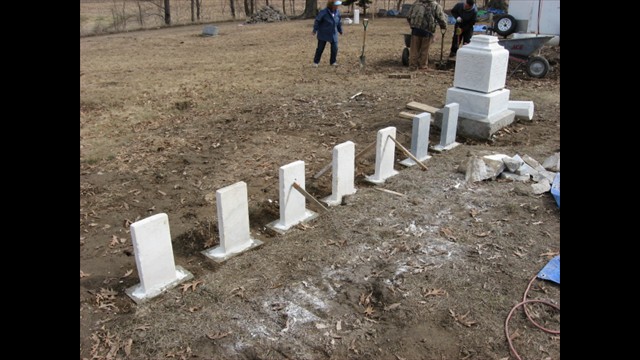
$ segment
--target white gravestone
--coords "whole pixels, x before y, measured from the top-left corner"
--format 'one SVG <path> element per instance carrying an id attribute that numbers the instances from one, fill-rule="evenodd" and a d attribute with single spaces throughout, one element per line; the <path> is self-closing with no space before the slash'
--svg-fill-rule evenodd
<path id="1" fill-rule="evenodd" d="M 271 223 L 267 224 L 267 227 L 277 232 L 282 234 L 297 224 L 309 221 L 318 216 L 318 214 L 310 210 L 306 209 L 305 196 L 292 186 L 295 181 L 303 190 L 305 187 L 305 167 L 304 161 L 298 160 L 279 168 L 279 185 L 280 219 Z"/>
<path id="2" fill-rule="evenodd" d="M 411 153 L 415 157 L 422 162 L 431 158 L 428 154 L 428 147 L 431 117 L 431 113 L 424 112 L 414 116 L 412 123 L 412 128 Z M 407 158 L 399 162 L 400 164 L 409 167 L 417 164 L 412 158 Z"/>
<path id="3" fill-rule="evenodd" d="M 373 175 L 365 177 L 365 180 L 375 184 L 383 184 L 387 178 L 394 176 L 399 172 L 394 170 L 395 150 L 395 142 L 388 137 L 396 138 L 396 127 L 388 127 L 378 131 L 376 145 L 376 150 L 375 171 Z"/>
<path id="4" fill-rule="evenodd" d="M 434 151 L 440 152 L 452 149 L 460 144 L 455 141 L 456 135 L 459 111 L 459 104 L 456 103 L 446 104 L 442 111 L 442 117 L 440 143 L 432 147 L 433 152 Z"/>
<path id="5" fill-rule="evenodd" d="M 193 275 L 181 267 L 175 265 L 172 247 L 168 217 L 166 213 L 160 213 L 138 221 L 130 225 L 131 234 L 138 274 L 141 282 L 137 285 L 127 289 L 126 293 L 137 303 L 141 303 L 156 296 L 186 280 L 193 278 Z"/>
<path id="6" fill-rule="evenodd" d="M 355 143 L 348 141 L 337 145 L 333 148 L 332 173 L 332 195 L 322 200 L 330 206 L 340 205 L 342 202 L 342 196 L 354 194 L 356 190 L 354 186 L 355 168 Z"/>
<path id="7" fill-rule="evenodd" d="M 509 55 L 509 51 L 499 44 L 497 36 L 483 35 L 474 35 L 468 45 L 461 47 L 457 54 L 454 78 L 454 87 L 447 89 L 445 104 L 459 103 L 458 133 L 467 137 L 489 139 L 493 133 L 513 122 L 516 114 L 508 108 L 510 91 L 505 88 Z"/>
<path id="8" fill-rule="evenodd" d="M 216 201 L 218 224 L 220 240 L 220 245 L 202 252 L 207 257 L 217 262 L 221 262 L 240 253 L 261 245 L 261 241 L 251 238 L 250 234 L 247 184 L 242 181 L 220 189 L 216 191 Z"/>

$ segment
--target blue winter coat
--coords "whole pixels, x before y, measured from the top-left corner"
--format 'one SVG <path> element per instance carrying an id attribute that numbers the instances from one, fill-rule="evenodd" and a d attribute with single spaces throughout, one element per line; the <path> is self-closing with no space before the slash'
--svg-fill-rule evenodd
<path id="1" fill-rule="evenodd" d="M 313 28 L 313 32 L 317 34 L 318 39 L 321 40 L 331 42 L 338 42 L 338 33 L 342 34 L 341 15 L 337 8 L 333 16 L 328 8 L 323 8 L 318 14 L 315 19 Z"/>

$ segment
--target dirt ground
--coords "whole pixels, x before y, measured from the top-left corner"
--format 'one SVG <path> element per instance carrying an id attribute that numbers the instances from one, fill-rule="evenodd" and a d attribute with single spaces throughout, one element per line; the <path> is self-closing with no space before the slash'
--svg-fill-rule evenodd
<path id="1" fill-rule="evenodd" d="M 442 108 L 455 71 L 435 68 L 440 59 L 440 38 L 432 45 L 429 72 L 411 71 L 400 63 L 408 23 L 402 18 L 375 18 L 367 29 L 364 68 L 359 63 L 363 42 L 363 25 L 345 25 L 345 35 L 340 38 L 339 67 L 330 67 L 328 48 L 318 69 L 311 66 L 316 40 L 311 34 L 312 20 L 246 25 L 236 22 L 218 24 L 219 36 L 201 37 L 202 25 L 80 38 L 80 359 L 512 359 L 505 333 L 505 321 L 513 306 L 521 301 L 528 283 L 560 249 L 560 212 L 551 194 L 533 195 L 528 184 L 494 180 L 466 184 L 458 167 L 474 154 L 528 155 L 540 161 L 560 150 L 560 46 L 542 48 L 552 67 L 546 78 L 533 79 L 520 70 L 506 78 L 511 100 L 533 100 L 536 112 L 532 121 L 517 121 L 485 141 L 457 137 L 461 145 L 451 151 L 431 154 L 427 170 L 395 164 L 399 173 L 378 186 L 364 181 L 364 176 L 374 174 L 375 150 L 356 161 L 356 193 L 311 222 L 295 227 L 283 235 L 270 233 L 265 225 L 278 219 L 278 168 L 299 159 L 305 162 L 306 190 L 318 199 L 331 195 L 331 173 L 314 180 L 313 175 L 330 162 L 334 145 L 350 140 L 356 144 L 356 153 L 375 140 L 377 130 L 394 125 L 399 141 L 410 149 L 412 121 L 397 116 L 411 100 Z M 168 214 L 176 263 L 193 273 L 194 279 L 138 306 L 124 292 L 139 282 L 128 225 L 159 212 Z M 248 184 L 251 235 L 265 244 L 219 264 L 199 253 L 220 243 L 214 191 L 240 181 Z M 560 336 L 537 330 L 519 307 L 508 324 L 514 346 L 523 359 L 560 359 Z M 560 285 L 535 280 L 528 297 L 560 304 Z M 548 307 L 530 305 L 530 314 L 543 326 L 559 330 L 560 312 Z M 439 143 L 439 129 L 431 127 L 430 144 Z M 451 24 L 444 39 L 444 59 L 450 45 Z M 407 158 L 397 147 L 396 161 Z M 391 74 L 410 74 L 412 78 L 394 78 Z"/>

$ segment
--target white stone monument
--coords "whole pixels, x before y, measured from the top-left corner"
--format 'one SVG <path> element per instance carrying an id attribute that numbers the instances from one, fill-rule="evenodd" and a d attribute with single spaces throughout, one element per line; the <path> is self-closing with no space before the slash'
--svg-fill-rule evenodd
<path id="1" fill-rule="evenodd" d="M 411 148 L 410 153 L 422 162 L 431 158 L 428 154 L 428 147 L 431 118 L 431 113 L 423 112 L 413 117 L 412 124 L 412 133 Z M 407 158 L 399 162 L 400 164 L 409 167 L 417 164 L 412 158 Z"/>
<path id="2" fill-rule="evenodd" d="M 485 35 L 474 35 L 469 44 L 460 48 L 456 55 L 456 63 L 454 77 L 454 87 L 448 89 L 445 104 L 459 103 L 458 133 L 464 136 L 482 139 L 488 139 L 498 130 L 512 123 L 515 117 L 515 112 L 509 109 L 509 99 L 510 91 L 505 88 L 509 55 L 509 51 L 499 44 L 497 36 Z"/>
<path id="3" fill-rule="evenodd" d="M 179 266 L 175 265 L 172 247 L 168 217 L 166 213 L 160 213 L 136 222 L 130 225 L 131 234 L 138 274 L 141 282 L 125 291 L 136 303 L 140 304 L 193 277 L 191 273 Z"/>
<path id="4" fill-rule="evenodd" d="M 341 144 L 336 145 L 333 150 L 332 171 L 332 192 L 331 196 L 324 198 L 323 201 L 330 206 L 340 205 L 342 202 L 342 196 L 349 195 L 356 193 L 356 188 L 354 187 L 355 167 L 355 143 L 348 141 Z"/>
<path id="5" fill-rule="evenodd" d="M 360 15 L 360 11 L 359 9 L 355 9 L 354 12 L 354 18 L 353 20 L 354 24 L 358 24 L 360 23 L 359 21 Z"/>
<path id="6" fill-rule="evenodd" d="M 395 150 L 395 142 L 388 137 L 396 138 L 396 127 L 388 127 L 377 131 L 376 150 L 375 171 L 373 175 L 365 177 L 365 180 L 375 184 L 383 184 L 387 178 L 394 176 L 399 172 L 394 170 Z"/>
<path id="7" fill-rule="evenodd" d="M 261 241 L 251 238 L 250 234 L 247 183 L 241 181 L 216 191 L 216 201 L 218 224 L 220 240 L 220 245 L 216 247 L 202 251 L 205 256 L 217 262 L 221 262 L 231 257 L 263 244 Z"/>
<path id="8" fill-rule="evenodd" d="M 455 141 L 456 135 L 459 112 L 459 104 L 455 103 L 445 105 L 445 106 L 441 111 L 442 115 L 440 143 L 432 147 L 432 151 L 440 152 L 452 149 L 460 144 Z"/>
<path id="9" fill-rule="evenodd" d="M 279 191 L 280 213 L 280 219 L 265 225 L 270 229 L 281 234 L 283 234 L 292 227 L 298 224 L 310 221 L 319 215 L 311 210 L 306 209 L 305 198 L 303 194 L 293 187 L 294 182 L 298 184 L 303 190 L 305 187 L 305 167 L 304 161 L 298 160 L 279 168 Z"/>

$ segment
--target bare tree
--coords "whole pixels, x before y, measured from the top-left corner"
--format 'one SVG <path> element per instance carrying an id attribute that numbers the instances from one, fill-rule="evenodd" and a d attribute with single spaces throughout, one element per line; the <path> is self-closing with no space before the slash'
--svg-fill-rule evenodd
<path id="1" fill-rule="evenodd" d="M 196 0 L 196 10 L 197 20 L 200 21 L 201 5 L 201 0 Z"/>
<path id="2" fill-rule="evenodd" d="M 164 20 L 166 25 L 171 25 L 171 19 L 170 4 L 170 0 L 164 0 Z"/>
<path id="3" fill-rule="evenodd" d="M 195 1 L 197 0 L 192 0 L 190 1 L 191 17 L 191 22 L 195 22 Z"/>
<path id="4" fill-rule="evenodd" d="M 236 19 L 236 15 L 235 8 L 234 0 L 229 0 L 231 14 L 233 19 L 235 20 Z"/>
<path id="5" fill-rule="evenodd" d="M 253 5 L 251 0 L 244 0 L 244 8 L 246 17 L 248 18 L 251 16 L 252 12 Z"/>
<path id="6" fill-rule="evenodd" d="M 301 17 L 304 19 L 315 18 L 318 12 L 317 5 L 317 0 L 305 0 L 305 9 Z"/>

